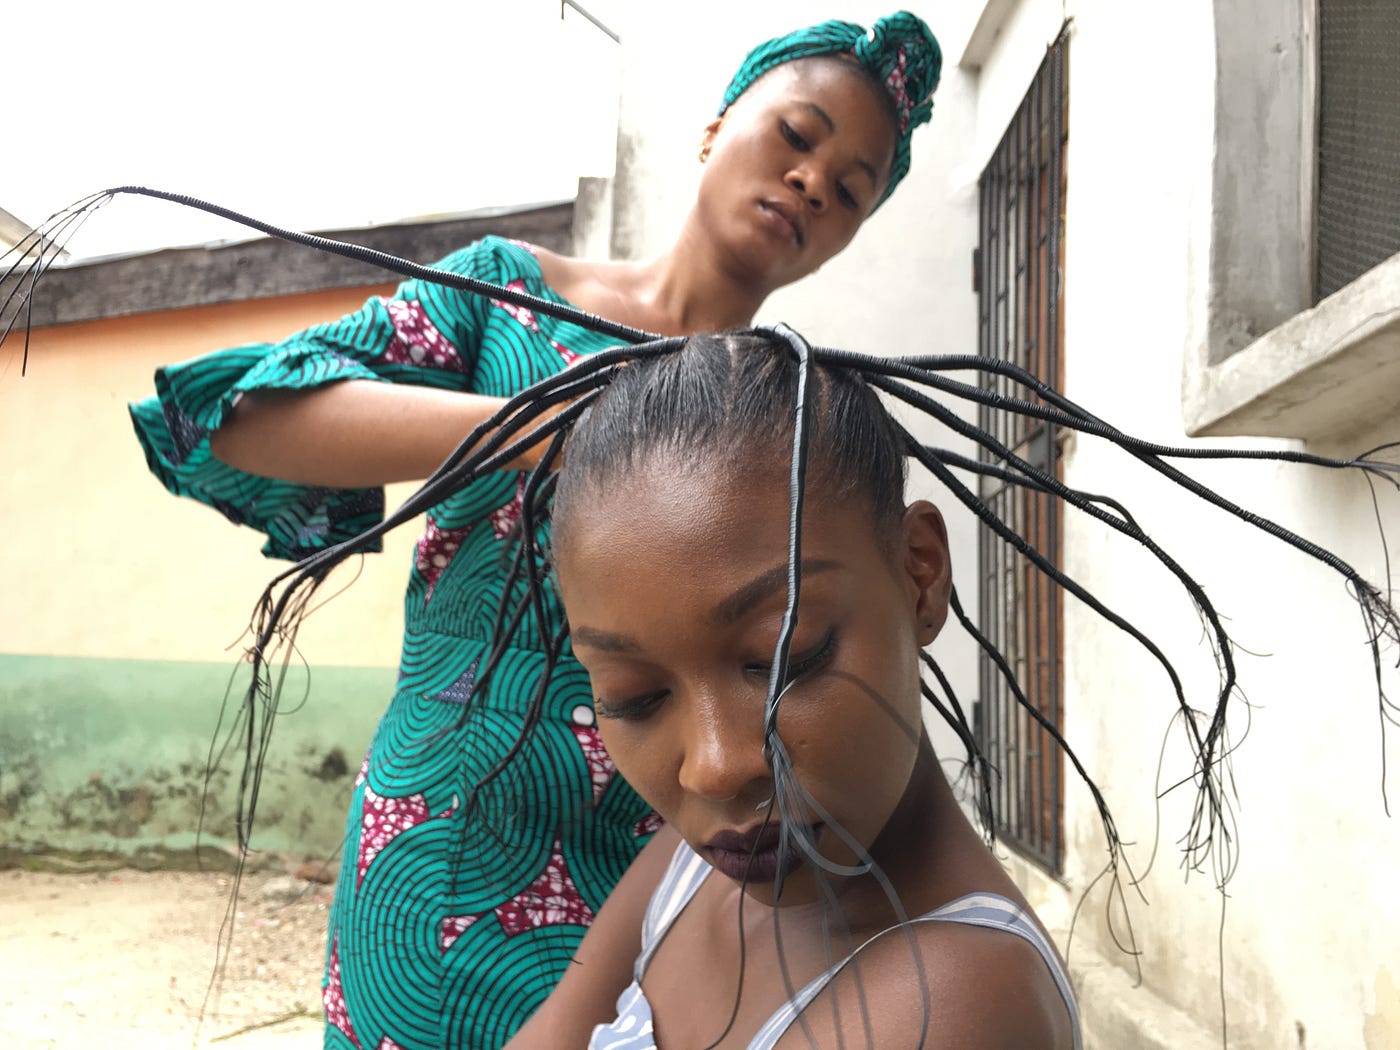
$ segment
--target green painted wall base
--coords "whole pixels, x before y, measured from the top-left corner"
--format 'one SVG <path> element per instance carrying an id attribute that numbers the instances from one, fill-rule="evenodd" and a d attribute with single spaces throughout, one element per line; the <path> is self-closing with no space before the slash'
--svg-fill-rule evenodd
<path id="1" fill-rule="evenodd" d="M 115 859 L 150 865 L 219 867 L 235 837 L 234 816 L 244 751 L 242 740 L 227 740 L 248 676 L 244 667 L 231 677 L 232 665 L 0 655 L 0 866 L 86 864 Z M 311 859 L 338 856 L 349 795 L 365 749 L 394 685 L 393 669 L 316 668 L 290 670 L 262 779 L 252 845 L 259 851 L 284 851 Z M 224 694 L 230 696 L 213 770 L 206 775 Z"/>

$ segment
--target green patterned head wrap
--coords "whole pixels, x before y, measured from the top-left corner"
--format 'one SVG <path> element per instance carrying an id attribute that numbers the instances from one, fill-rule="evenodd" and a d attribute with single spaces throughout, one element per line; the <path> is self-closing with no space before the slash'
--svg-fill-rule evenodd
<path id="1" fill-rule="evenodd" d="M 933 94 L 940 77 L 942 57 L 938 42 L 923 20 L 903 10 L 876 21 L 868 32 L 857 24 L 835 20 L 798 30 L 759 45 L 749 53 L 725 92 L 719 112 L 720 116 L 765 73 L 790 61 L 809 57 L 849 55 L 885 86 L 894 105 L 897 136 L 888 184 L 876 207 L 882 205 L 910 169 L 910 138 L 914 128 L 930 120 Z"/>

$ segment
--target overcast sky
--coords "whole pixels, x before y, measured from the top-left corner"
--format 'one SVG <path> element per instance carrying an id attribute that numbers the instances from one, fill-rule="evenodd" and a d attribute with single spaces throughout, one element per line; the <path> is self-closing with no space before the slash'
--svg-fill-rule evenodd
<path id="1" fill-rule="evenodd" d="M 29 0 L 5 5 L 6 156 L 0 172 L 0 206 L 32 226 L 79 197 L 111 185 L 146 185 L 202 197 L 282 225 L 309 229 L 363 225 L 405 218 L 573 197 L 579 175 L 610 175 L 614 156 L 619 46 L 571 9 L 561 22 L 559 0 L 402 0 L 397 4 L 356 0 L 250 0 L 218 5 L 160 0 Z M 243 236 L 229 223 L 169 204 L 126 197 L 97 213 L 68 245 L 78 258 Z M 606 22 L 618 0 L 581 0 Z"/>

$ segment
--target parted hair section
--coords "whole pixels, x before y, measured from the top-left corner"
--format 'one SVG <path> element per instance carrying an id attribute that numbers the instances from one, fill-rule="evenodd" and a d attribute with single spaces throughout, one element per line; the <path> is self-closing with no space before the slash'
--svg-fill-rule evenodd
<path id="1" fill-rule="evenodd" d="M 614 373 L 610 383 L 575 426 L 566 446 L 552 508 L 556 542 L 565 542 L 572 526 L 572 510 L 611 484 L 663 463 L 668 471 L 694 466 L 773 471 L 786 477 L 790 461 L 800 365 L 788 342 L 767 329 L 690 336 L 675 353 L 632 362 Z M 865 499 L 878 537 L 898 528 L 903 511 L 907 461 L 904 440 L 879 396 L 855 370 L 816 365 L 812 370 L 813 395 L 808 476 L 815 491 L 832 499 Z M 786 486 L 774 491 L 786 501 Z"/>

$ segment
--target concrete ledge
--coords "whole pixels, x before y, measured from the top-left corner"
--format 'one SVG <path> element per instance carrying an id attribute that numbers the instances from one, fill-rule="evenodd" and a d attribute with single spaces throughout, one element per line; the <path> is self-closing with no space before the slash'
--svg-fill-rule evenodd
<path id="1" fill-rule="evenodd" d="M 1135 985 L 1131 973 L 1076 945 L 1068 965 L 1079 1000 L 1085 1050 L 1211 1050 L 1220 1046 L 1218 1022 L 1213 1029 L 1205 1026 L 1160 998 L 1145 987 Z"/>
<path id="2" fill-rule="evenodd" d="M 1066 883 L 1010 849 L 998 846 L 999 858 L 1063 953 L 1069 942 L 1068 967 L 1079 1003 L 1085 1050 L 1213 1050 L 1221 1045 L 1217 1027 L 1211 1031 L 1209 1015 L 1203 1015 L 1204 1025 L 1134 980 L 1126 955 L 1118 962 L 1099 954 L 1085 928 L 1071 943 L 1068 934 L 1080 897 Z M 1086 927 L 1093 923 L 1081 917 Z"/>
<path id="3" fill-rule="evenodd" d="M 1303 311 L 1218 364 L 1203 367 L 1188 365 L 1183 384 L 1183 409 L 1187 432 L 1193 436 L 1272 436 L 1316 440 L 1334 438 L 1396 416 L 1400 408 L 1400 254 L 1396 254 L 1311 309 Z"/>
<path id="4" fill-rule="evenodd" d="M 980 70 L 990 56 L 1006 22 L 1019 4 L 1021 0 L 984 0 L 983 6 L 964 49 L 958 59 L 958 67 L 970 71 Z"/>

